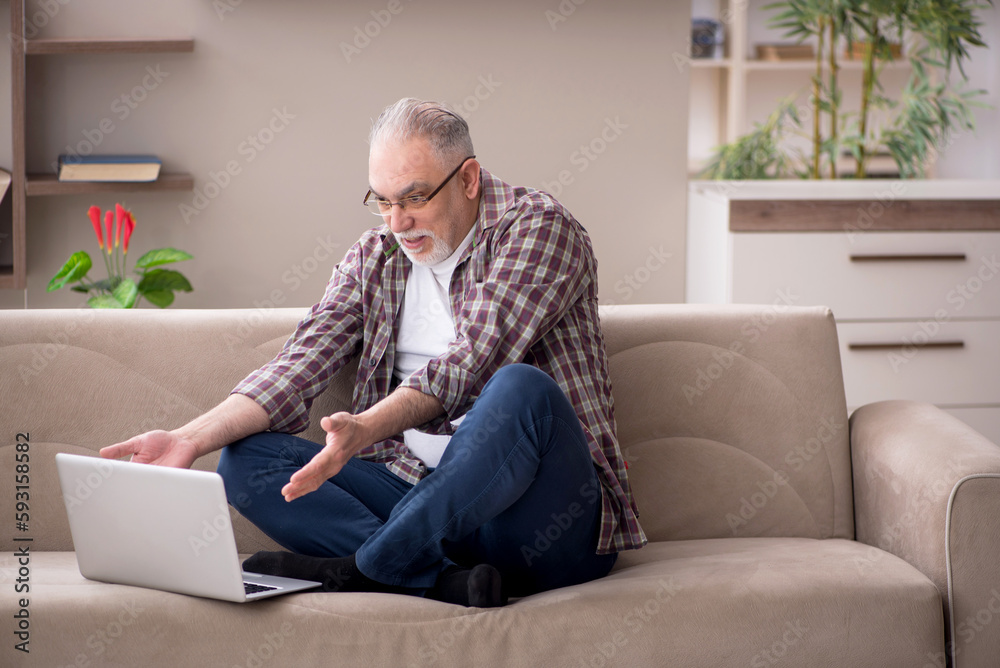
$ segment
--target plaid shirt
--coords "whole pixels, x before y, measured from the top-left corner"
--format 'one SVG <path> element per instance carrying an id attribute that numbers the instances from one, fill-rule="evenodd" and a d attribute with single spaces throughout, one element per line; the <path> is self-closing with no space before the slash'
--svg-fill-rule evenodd
<path id="1" fill-rule="evenodd" d="M 426 432 L 447 434 L 453 431 L 450 421 L 466 413 L 492 375 L 503 365 L 520 362 L 534 365 L 553 377 L 573 404 L 584 428 L 601 485 L 602 518 L 597 552 L 603 554 L 640 547 L 647 542 L 638 519 L 616 435 L 608 366 L 598 315 L 596 264 L 588 234 L 563 206 L 543 192 L 509 186 L 482 169 L 482 197 L 472 244 L 466 249 L 454 273 L 449 291 L 458 335 L 447 351 L 399 384 L 439 398 L 445 413 L 422 427 Z M 335 268 L 322 300 L 311 309 L 275 359 L 251 374 L 232 391 L 256 400 L 270 415 L 272 431 L 296 433 L 307 428 L 310 403 L 327 385 L 333 374 L 355 355 L 360 356 L 353 398 L 353 411 L 359 414 L 392 392 L 397 321 L 411 264 L 386 225 L 366 232 Z M 361 450 L 360 457 L 384 463 L 398 476 L 414 484 L 427 472 L 422 462 L 410 454 L 399 435 Z M 580 489 L 582 499 L 597 502 L 596 490 Z"/>

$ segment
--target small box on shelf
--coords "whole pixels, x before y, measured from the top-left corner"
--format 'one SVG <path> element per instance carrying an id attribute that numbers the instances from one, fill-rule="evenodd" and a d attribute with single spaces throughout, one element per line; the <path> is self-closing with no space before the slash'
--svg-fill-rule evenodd
<path id="1" fill-rule="evenodd" d="M 863 60 L 869 45 L 869 42 L 859 41 L 853 41 L 845 48 L 844 57 L 847 60 Z M 889 51 L 893 60 L 898 60 L 902 58 L 902 46 L 898 43 L 889 43 Z"/>
<path id="2" fill-rule="evenodd" d="M 761 43 L 756 45 L 756 54 L 758 60 L 771 62 L 778 61 L 811 59 L 815 57 L 815 51 L 813 46 L 809 44 L 791 44 Z"/>
<path id="3" fill-rule="evenodd" d="M 692 23 L 690 53 L 692 59 L 703 59 L 720 60 L 725 57 L 725 33 L 723 24 L 719 21 L 709 18 L 693 18 Z"/>

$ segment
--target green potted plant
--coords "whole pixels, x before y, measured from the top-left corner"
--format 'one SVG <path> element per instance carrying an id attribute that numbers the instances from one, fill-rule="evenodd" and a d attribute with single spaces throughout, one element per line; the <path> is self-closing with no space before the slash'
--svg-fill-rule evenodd
<path id="1" fill-rule="evenodd" d="M 811 125 L 806 131 L 794 106 L 796 95 L 784 99 L 765 123 L 757 124 L 751 132 L 719 148 L 700 176 L 711 179 L 781 178 L 837 178 L 836 161 L 844 151 L 855 158 L 854 178 L 866 178 L 869 159 L 876 152 L 889 153 L 903 178 L 923 177 L 931 154 L 955 129 L 974 130 L 973 108 L 985 90 L 962 90 L 966 79 L 962 64 L 969 56 L 969 47 L 984 47 L 975 11 L 989 6 L 973 0 L 788 0 L 763 7 L 776 12 L 770 25 L 786 30 L 785 35 L 801 41 L 814 37 L 818 45 L 810 95 Z M 845 113 L 841 105 L 840 69 L 841 47 L 846 42 L 848 52 L 861 52 L 862 72 L 859 110 Z M 883 70 L 897 55 L 895 44 L 906 42 L 911 74 L 898 100 L 889 98 L 879 81 Z M 789 149 L 786 137 L 794 132 L 809 138 L 810 154 Z M 872 121 L 874 111 L 891 110 L 891 120 L 879 128 Z M 952 84 L 952 66 L 957 66 L 959 82 Z"/>
<path id="2" fill-rule="evenodd" d="M 187 278 L 177 271 L 163 268 L 164 265 L 191 259 L 192 255 L 174 248 L 154 249 L 142 255 L 134 265 L 135 278 L 125 275 L 126 263 L 131 237 L 136 225 L 133 213 L 116 203 L 114 212 L 108 210 L 104 216 L 104 226 L 102 230 L 100 207 L 90 206 L 88 214 L 96 236 L 108 277 L 96 282 L 87 276 L 94 263 L 86 251 L 76 251 L 50 281 L 46 291 L 51 292 L 74 282 L 71 290 L 90 295 L 87 304 L 94 308 L 136 308 L 142 298 L 163 309 L 173 303 L 176 291 L 190 292 L 193 288 Z"/>

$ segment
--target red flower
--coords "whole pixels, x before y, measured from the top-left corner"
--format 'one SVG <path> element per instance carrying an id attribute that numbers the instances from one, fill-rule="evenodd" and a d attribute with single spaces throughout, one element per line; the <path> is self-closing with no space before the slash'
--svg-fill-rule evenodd
<path id="1" fill-rule="evenodd" d="M 129 211 L 125 211 L 123 247 L 124 253 L 127 254 L 129 245 L 130 238 L 135 227 L 135 222 L 132 213 Z"/>
<path id="2" fill-rule="evenodd" d="M 108 241 L 107 246 L 107 250 L 110 256 L 112 252 L 112 245 L 111 241 L 112 237 L 113 213 L 110 209 L 105 214 L 105 220 L 106 234 Z"/>
<path id="3" fill-rule="evenodd" d="M 103 250 L 104 246 L 102 231 L 100 221 L 101 211 L 99 207 L 95 206 L 91 206 L 88 211 L 89 216 L 99 243 L 99 247 Z"/>
<path id="4" fill-rule="evenodd" d="M 115 203 L 115 240 L 114 245 L 117 249 L 121 236 L 121 230 L 124 213 L 124 210 L 120 203 Z M 110 243 L 110 237 L 109 239 L 109 245 Z"/>

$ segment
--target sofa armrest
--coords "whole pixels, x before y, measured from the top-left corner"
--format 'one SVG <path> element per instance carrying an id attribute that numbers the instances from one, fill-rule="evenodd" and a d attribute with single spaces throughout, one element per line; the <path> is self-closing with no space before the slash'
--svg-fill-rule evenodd
<path id="1" fill-rule="evenodd" d="M 948 652 L 954 667 L 990 665 L 1000 653 L 1000 480 L 1000 448 L 953 416 L 932 405 L 910 401 L 885 401 L 862 406 L 851 415 L 850 426 L 854 487 L 856 540 L 874 547 L 857 565 L 861 570 L 887 551 L 907 561 L 929 577 L 943 594 L 947 624 Z M 931 665 L 944 665 L 943 657 L 927 657 Z"/>

